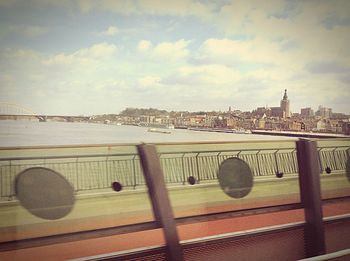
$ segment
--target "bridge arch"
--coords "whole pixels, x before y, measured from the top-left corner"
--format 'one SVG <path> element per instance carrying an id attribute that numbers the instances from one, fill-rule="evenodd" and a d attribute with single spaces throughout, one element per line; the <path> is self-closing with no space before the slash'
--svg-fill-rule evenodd
<path id="1" fill-rule="evenodd" d="M 6 102 L 0 102 L 0 117 L 3 119 L 12 119 L 25 118 L 27 119 L 28 117 L 37 119 L 40 121 L 46 121 L 46 117 L 41 115 L 39 115 L 29 108 L 19 104 Z"/>
<path id="2" fill-rule="evenodd" d="M 38 116 L 38 114 L 36 113 L 31 109 L 22 105 L 14 103 L 4 102 L 0 102 L 0 115 L 27 115 Z"/>

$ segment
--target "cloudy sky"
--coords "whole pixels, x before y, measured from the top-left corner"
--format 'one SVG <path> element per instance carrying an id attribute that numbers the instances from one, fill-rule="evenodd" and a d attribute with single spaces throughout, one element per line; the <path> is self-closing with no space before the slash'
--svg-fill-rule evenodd
<path id="1" fill-rule="evenodd" d="M 265 1 L 195 0 L 157 1 L 151 0 L 115 1 L 111 0 L 91 1 L 41 0 L 15 1 L 0 0 L 0 102 L 11 102 L 29 108 L 38 113 L 67 115 L 117 113 L 127 107 L 150 107 L 169 110 L 228 110 L 229 105 L 234 109 L 251 110 L 259 106 L 278 106 L 286 88 L 293 112 L 299 112 L 301 107 L 311 107 L 315 109 L 320 105 L 333 108 L 333 111 L 350 113 L 350 1 L 327 0 L 323 1 Z"/>

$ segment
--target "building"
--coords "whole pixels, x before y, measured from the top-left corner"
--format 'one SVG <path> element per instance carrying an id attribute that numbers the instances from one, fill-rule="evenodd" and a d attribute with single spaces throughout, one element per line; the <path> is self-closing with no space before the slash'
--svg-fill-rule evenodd
<path id="1" fill-rule="evenodd" d="M 319 120 L 316 125 L 316 130 L 319 131 L 325 131 L 326 129 L 326 125 L 327 127 L 326 121 L 322 119 L 323 120 Z"/>
<path id="2" fill-rule="evenodd" d="M 288 129 L 292 131 L 298 131 L 305 130 L 305 124 L 301 122 L 293 120 L 294 121 L 289 121 L 288 124 Z"/>
<path id="3" fill-rule="evenodd" d="M 346 135 L 350 135 L 350 122 L 348 121 L 344 122 L 343 121 L 342 129 L 342 133 Z"/>
<path id="4" fill-rule="evenodd" d="M 280 103 L 280 107 L 283 113 L 282 112 L 282 117 L 285 118 L 289 118 L 291 116 L 290 113 L 290 101 L 288 99 L 287 93 L 287 89 L 285 89 L 285 92 L 283 98 Z"/>
<path id="5" fill-rule="evenodd" d="M 327 108 L 320 105 L 317 112 L 316 111 L 316 116 L 320 116 L 321 118 L 325 118 L 327 119 L 332 117 L 332 110 L 331 108 Z"/>
<path id="6" fill-rule="evenodd" d="M 281 101 L 280 100 L 280 105 L 281 106 L 277 107 L 266 108 L 264 112 L 265 112 L 266 116 L 271 117 L 285 118 L 289 118 L 291 117 L 290 106 L 290 102 L 287 95 L 287 90 L 285 89 L 284 95 Z M 263 108 L 261 107 L 255 111 L 256 114 L 262 113 L 263 112 Z"/>
<path id="7" fill-rule="evenodd" d="M 310 118 L 314 116 L 314 111 L 309 107 L 307 108 L 301 108 L 301 112 L 300 114 L 302 118 Z"/>
<path id="8" fill-rule="evenodd" d="M 274 117 L 283 118 L 284 114 L 283 109 L 280 107 L 271 107 L 270 110 L 271 110 L 270 115 L 270 117 Z"/>
<path id="9" fill-rule="evenodd" d="M 332 112 L 331 118 L 334 119 L 339 119 L 346 120 L 350 118 L 350 116 L 343 113 L 336 113 Z"/>

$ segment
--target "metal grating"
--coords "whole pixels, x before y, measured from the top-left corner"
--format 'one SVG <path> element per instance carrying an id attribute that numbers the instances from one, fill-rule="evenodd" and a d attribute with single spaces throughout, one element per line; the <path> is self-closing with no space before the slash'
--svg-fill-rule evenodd
<path id="1" fill-rule="evenodd" d="M 154 254 L 140 257 L 136 257 L 128 259 L 122 259 L 120 260 L 131 261 L 164 261 L 166 260 L 166 256 L 165 253 L 156 253 L 158 254 Z"/>
<path id="2" fill-rule="evenodd" d="M 185 246 L 184 249 L 185 260 L 190 261 L 213 260 L 217 261 L 246 260 L 297 260 L 305 257 L 304 244 L 304 232 L 303 227 L 291 230 L 271 233 L 263 235 L 251 235 L 248 237 L 240 239 L 234 238 L 230 238 L 223 240 L 218 240 L 200 244 L 195 246 Z"/>
<path id="3" fill-rule="evenodd" d="M 341 220 L 327 224 L 325 224 L 325 237 L 327 249 L 326 249 L 328 254 L 329 253 L 333 252 L 350 248 L 350 221 L 349 219 L 347 220 Z"/>

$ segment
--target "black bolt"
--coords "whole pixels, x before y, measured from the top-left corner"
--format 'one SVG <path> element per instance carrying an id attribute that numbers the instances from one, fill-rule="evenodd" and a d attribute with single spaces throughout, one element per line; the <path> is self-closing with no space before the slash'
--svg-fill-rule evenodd
<path id="1" fill-rule="evenodd" d="M 122 190 L 122 186 L 121 183 L 117 182 L 113 182 L 112 185 L 113 190 L 117 192 L 121 191 Z"/>
<path id="2" fill-rule="evenodd" d="M 188 179 L 189 180 L 187 180 L 190 185 L 194 185 L 196 182 L 196 181 L 195 177 L 191 176 L 189 176 Z"/>

